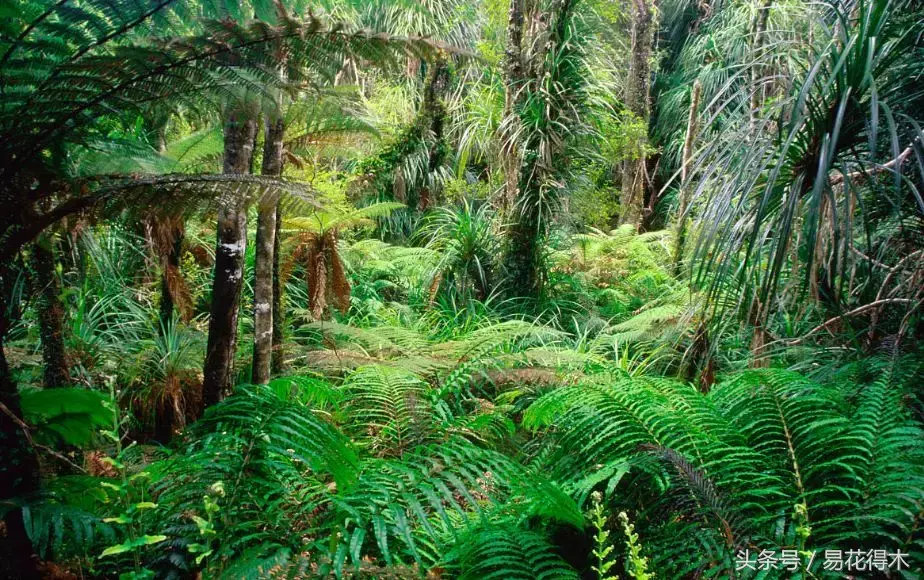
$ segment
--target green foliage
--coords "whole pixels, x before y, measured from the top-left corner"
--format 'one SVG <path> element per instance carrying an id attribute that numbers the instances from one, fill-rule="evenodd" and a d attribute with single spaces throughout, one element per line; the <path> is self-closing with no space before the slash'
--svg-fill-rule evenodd
<path id="1" fill-rule="evenodd" d="M 491 293 L 495 282 L 500 245 L 490 217 L 492 209 L 488 203 L 476 207 L 466 199 L 458 208 L 439 208 L 427 216 L 420 230 L 415 234 L 416 238 L 426 241 L 427 246 L 440 256 L 437 272 L 440 289 L 457 296 L 461 302 L 471 297 L 484 301 Z"/>
<path id="2" fill-rule="evenodd" d="M 577 574 L 553 552 L 552 547 L 542 535 L 532 532 L 528 532 L 507 526 L 499 525 L 482 527 L 464 537 L 463 542 L 464 548 L 459 550 L 458 563 L 459 578 L 470 579 L 562 579 L 578 578 Z"/>
<path id="3" fill-rule="evenodd" d="M 602 496 L 598 491 L 593 496 L 593 506 L 591 514 L 592 518 L 591 522 L 595 530 L 594 537 L 594 548 L 592 552 L 596 562 L 592 569 L 596 573 L 599 580 L 606 580 L 618 578 L 607 574 L 615 563 L 610 556 L 614 549 L 613 545 L 609 542 L 609 530 L 605 529 L 607 521 L 607 519 L 602 502 Z"/>
<path id="4" fill-rule="evenodd" d="M 901 401 L 914 364 L 883 360 L 874 363 L 879 374 L 871 383 L 855 383 L 845 376 L 833 383 L 819 384 L 781 369 L 745 372 L 720 383 L 707 395 L 671 381 L 605 375 L 575 387 L 562 387 L 541 397 L 524 412 L 524 426 L 536 429 L 555 425 L 551 444 L 557 449 L 543 463 L 561 481 L 580 486 L 579 479 L 600 464 L 627 465 L 629 469 L 603 470 L 595 485 L 606 484 L 623 505 L 641 511 L 638 522 L 654 557 L 651 566 L 674 575 L 712 566 L 711 574 L 730 569 L 734 549 L 745 544 L 818 549 L 840 545 L 877 546 L 908 550 L 907 538 L 915 538 L 918 507 L 924 496 L 924 472 L 919 450 L 923 432 Z M 683 521 L 662 518 L 671 511 L 687 514 Z M 695 554 L 682 554 L 694 544 L 700 545 Z"/>
<path id="5" fill-rule="evenodd" d="M 61 444 L 77 446 L 85 446 L 91 442 L 95 433 L 104 427 L 108 427 L 112 424 L 113 412 L 106 397 L 99 392 L 78 388 L 56 388 L 24 391 L 21 395 L 21 403 L 25 420 L 37 430 L 36 437 L 47 444 Z"/>
<path id="6" fill-rule="evenodd" d="M 647 572 L 647 558 L 641 556 L 641 548 L 638 534 L 634 532 L 634 525 L 630 523 L 626 512 L 620 512 L 618 516 L 626 538 L 626 543 L 628 550 L 628 563 L 627 568 L 629 576 L 638 580 L 649 580 L 655 576 Z"/>
<path id="7" fill-rule="evenodd" d="M 99 514 L 104 509 L 105 493 L 100 486 L 100 479 L 83 476 L 63 476 L 48 483 L 40 497 L 32 500 L 23 509 L 23 520 L 29 537 L 39 557 L 64 559 L 70 556 L 84 557 L 95 556 L 94 547 L 101 544 L 108 545 L 115 540 L 115 531 L 112 525 L 103 521 Z"/>
<path id="8" fill-rule="evenodd" d="M 758 577 L 826 578 L 823 550 L 901 550 L 915 566 L 924 559 L 924 403 L 920 390 L 922 182 L 920 6 L 910 0 L 657 2 L 650 121 L 629 112 L 621 101 L 632 58 L 632 8 L 601 0 L 478 1 L 161 2 L 29 0 L 0 13 L 0 202 L 17 210 L 0 216 L 0 348 L 4 433 L 27 433 L 13 467 L 29 452 L 39 461 L 0 497 L 5 536 L 17 533 L 18 514 L 43 568 L 92 577 L 233 578 L 715 578 L 738 577 L 738 551 L 760 549 L 820 554 L 797 571 L 762 571 Z M 284 342 L 274 341 L 292 372 L 262 385 L 228 385 L 226 396 L 200 413 L 202 359 L 215 257 L 214 201 L 232 195 L 252 200 L 284 190 L 279 275 Z M 259 105 L 260 122 L 282 118 L 286 179 L 220 175 L 221 111 L 244 100 Z M 47 321 L 22 248 L 39 233 L 54 243 L 70 388 L 38 390 Z M 613 227 L 622 164 L 646 155 L 645 224 Z M 253 231 L 249 234 L 234 367 L 246 381 L 252 328 Z M 652 232 L 676 198 L 687 211 L 694 245 L 676 264 L 672 228 Z M 167 270 L 187 289 L 181 316 L 158 315 Z M 171 243 L 150 212 L 174 214 L 180 266 L 167 269 L 163 249 Z M 507 45 L 508 16 L 525 10 L 522 50 Z M 693 81 L 702 87 L 701 102 L 690 112 Z M 256 136 L 256 166 L 267 137 Z"/>
<path id="9" fill-rule="evenodd" d="M 865 255 L 876 255 L 887 246 L 902 247 L 902 241 L 884 242 L 897 233 L 890 223 L 905 221 L 920 229 L 922 202 L 916 182 L 924 176 L 924 166 L 910 163 L 904 176 L 899 162 L 888 164 L 920 140 L 920 127 L 911 110 L 918 105 L 923 94 L 909 84 L 921 74 L 920 18 L 913 24 L 903 16 L 913 3 L 875 0 L 859 4 L 831 3 L 817 16 L 834 31 L 806 49 L 810 53 L 793 87 L 767 103 L 768 111 L 760 111 L 755 128 L 732 129 L 702 152 L 694 168 L 700 175 L 695 186 L 704 201 L 696 253 L 698 280 L 715 296 L 729 290 L 743 296 L 729 307 L 714 297 L 718 310 L 729 316 L 746 312 L 759 301 L 759 316 L 751 322 L 766 323 L 772 307 L 785 298 L 797 302 L 807 294 L 824 305 L 834 316 L 874 297 L 848 291 L 851 274 Z M 739 145 L 746 130 L 758 135 L 745 150 Z M 876 274 L 863 268 L 863 277 L 875 287 Z M 887 208 L 875 209 L 878 200 L 886 200 Z M 787 284 L 794 291 L 780 296 Z M 875 244 L 870 233 L 879 230 Z"/>

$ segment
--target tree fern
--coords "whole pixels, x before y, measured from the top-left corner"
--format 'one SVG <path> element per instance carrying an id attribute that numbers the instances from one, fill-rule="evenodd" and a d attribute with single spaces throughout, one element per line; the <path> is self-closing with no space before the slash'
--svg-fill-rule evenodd
<path id="1" fill-rule="evenodd" d="M 377 455 L 401 455 L 406 449 L 414 447 L 425 442 L 435 434 L 433 403 L 429 385 L 413 374 L 403 370 L 382 366 L 360 367 L 348 377 L 344 384 L 348 399 L 348 410 L 352 421 L 359 425 L 368 441 L 370 451 Z"/>

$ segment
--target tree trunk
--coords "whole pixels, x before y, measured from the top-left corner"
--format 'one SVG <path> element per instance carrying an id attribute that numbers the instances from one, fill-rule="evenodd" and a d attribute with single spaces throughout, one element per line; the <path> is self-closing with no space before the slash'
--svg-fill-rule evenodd
<path id="1" fill-rule="evenodd" d="M 273 374 L 281 374 L 285 368 L 283 344 L 284 336 L 283 332 L 284 316 L 282 286 L 284 282 L 281 278 L 280 270 L 282 209 L 281 204 L 277 202 L 274 241 L 272 282 L 272 309 L 273 313 L 272 326 L 272 351 L 271 370 Z"/>
<path id="2" fill-rule="evenodd" d="M 61 286 L 56 271 L 53 241 L 50 236 L 42 234 L 32 245 L 30 262 L 33 274 L 33 290 L 38 296 L 37 304 L 44 370 L 43 384 L 46 388 L 63 387 L 69 383 L 69 369 L 66 361 L 63 328 L 64 307 L 61 302 Z"/>
<path id="3" fill-rule="evenodd" d="M 4 295 L 0 295 L 0 406 L 0 475 L 0 505 L 10 499 L 28 495 L 38 488 L 39 478 L 38 459 L 23 429 L 22 414 L 19 394 L 6 360 L 3 342 L 10 325 L 7 315 L 8 311 Z M 32 557 L 33 549 L 25 528 L 22 511 L 18 509 L 10 509 L 3 517 L 4 532 L 0 545 L 0 578 L 39 578 L 36 562 Z M 0 278 L 6 281 L 11 273 L 4 264 L 0 264 Z"/>
<path id="4" fill-rule="evenodd" d="M 633 8 L 632 39 L 632 47 L 626 93 L 625 105 L 636 116 L 647 124 L 650 116 L 650 60 L 653 35 L 652 27 L 653 13 L 651 2 L 647 0 L 635 0 Z M 638 145 L 636 158 L 627 160 L 624 164 L 622 180 L 621 205 L 621 223 L 638 226 L 641 220 L 644 204 L 644 192 L 646 181 L 646 155 L 647 139 L 643 138 Z"/>
<path id="5" fill-rule="evenodd" d="M 273 319 L 275 315 L 273 308 L 273 284 L 276 223 L 277 196 L 267 196 L 259 202 L 255 254 L 254 309 L 254 344 L 252 374 L 252 382 L 256 384 L 266 384 L 269 380 L 271 369 L 271 358 L 273 342 Z M 282 172 L 284 125 L 282 118 L 266 122 L 263 157 L 262 174 L 268 176 L 280 176 Z"/>
<path id="6" fill-rule="evenodd" d="M 247 213 L 245 200 L 233 193 L 227 193 L 222 196 L 218 213 L 217 239 L 207 349 L 203 372 L 203 405 L 207 407 L 220 401 L 231 387 L 236 346 L 238 315 L 243 277 L 243 264 L 247 238 Z M 255 114 L 242 110 L 235 110 L 227 113 L 224 131 L 224 174 L 246 174 L 251 166 L 256 130 Z"/>
<path id="7" fill-rule="evenodd" d="M 418 209 L 422 211 L 435 203 L 439 203 L 440 191 L 435 176 L 440 167 L 444 164 L 448 148 L 446 143 L 445 128 L 447 114 L 444 100 L 444 96 L 449 86 L 449 68 L 445 58 L 442 54 L 434 62 L 428 75 L 422 107 L 427 140 L 429 144 L 428 159 L 428 181 L 422 189 L 418 203 Z"/>
<path id="8" fill-rule="evenodd" d="M 702 86 L 698 79 L 693 86 L 688 117 L 687 133 L 685 138 L 681 170 L 680 202 L 678 210 L 678 221 L 675 244 L 673 275 L 678 276 L 681 271 L 685 246 L 685 242 L 689 207 L 691 195 L 688 183 L 688 176 L 690 171 L 698 128 L 697 113 L 701 97 Z"/>
<path id="9" fill-rule="evenodd" d="M 505 55 L 504 79 L 505 91 L 505 102 L 503 122 L 503 166 L 505 178 L 505 193 L 502 204 L 505 210 L 511 210 L 517 197 L 520 164 L 517 145 L 514 141 L 516 132 L 515 128 L 519 121 L 515 109 L 518 91 L 522 89 L 523 73 L 522 49 L 524 20 L 524 0 L 510 0 Z"/>
<path id="10" fill-rule="evenodd" d="M 510 227 L 508 233 L 509 245 L 505 259 L 505 268 L 508 281 L 509 295 L 517 297 L 537 297 L 541 289 L 540 270 L 540 250 L 539 245 L 541 236 L 540 219 L 538 207 L 536 203 L 522 203 L 513 208 L 514 222 Z M 538 183 L 522 183 L 529 180 L 521 179 L 521 194 L 528 193 L 525 188 L 538 187 Z M 529 175 L 524 170 L 522 175 Z"/>
<path id="11" fill-rule="evenodd" d="M 750 129 L 752 134 L 756 131 L 757 115 L 763 101 L 763 88 L 758 86 L 761 74 L 761 68 L 758 57 L 763 45 L 763 40 L 772 3 L 772 0 L 762 0 L 753 24 L 752 34 L 751 58 L 754 63 L 751 69 L 750 104 L 749 113 Z"/>
<path id="12" fill-rule="evenodd" d="M 540 136 L 538 131 L 531 131 L 525 142 L 517 146 L 525 152 L 518 165 L 515 202 L 510 209 L 511 223 L 507 231 L 507 245 L 504 257 L 507 293 L 512 297 L 535 298 L 541 294 L 543 280 L 541 248 L 552 219 L 552 206 L 543 199 L 543 189 L 559 167 L 567 163 L 561 156 L 561 137 L 556 134 L 560 112 L 558 105 L 547 101 L 544 105 L 544 136 Z M 551 74 L 546 60 L 565 43 L 566 30 L 574 4 L 568 0 L 561 0 L 542 20 L 550 22 L 546 29 L 548 33 L 542 53 L 537 53 L 529 64 L 529 72 L 523 72 L 523 86 L 519 87 L 513 103 L 515 117 L 519 112 L 523 91 L 543 92 L 542 85 Z M 514 30 L 516 18 L 512 4 L 509 29 Z M 540 142 L 544 137 L 553 145 L 546 148 Z M 520 63 L 525 68 L 528 63 Z"/>

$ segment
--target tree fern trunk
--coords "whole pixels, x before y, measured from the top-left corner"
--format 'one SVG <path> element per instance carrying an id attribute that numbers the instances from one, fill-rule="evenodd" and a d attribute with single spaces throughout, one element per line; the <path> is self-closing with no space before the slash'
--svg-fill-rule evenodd
<path id="1" fill-rule="evenodd" d="M 67 386 L 69 380 L 69 370 L 66 360 L 63 333 L 63 324 L 64 308 L 61 302 L 61 286 L 55 270 L 55 259 L 53 242 L 49 235 L 42 235 L 32 244 L 30 262 L 33 275 L 33 290 L 38 296 L 37 304 L 44 370 L 43 385 L 47 388 Z"/>
<path id="2" fill-rule="evenodd" d="M 171 323 L 177 305 L 173 295 L 177 292 L 176 283 L 178 279 L 183 240 L 183 234 L 182 227 L 175 229 L 170 245 L 170 251 L 163 257 L 161 277 L 161 292 L 159 308 L 159 319 L 163 329 Z"/>
<path id="3" fill-rule="evenodd" d="M 6 360 L 3 342 L 10 325 L 5 297 L 0 294 L 0 406 L 0 483 L 0 505 L 10 499 L 30 494 L 37 489 L 39 480 L 38 459 L 22 428 L 22 413 L 19 394 Z M 22 510 L 13 508 L 7 511 L 3 517 L 4 537 L 0 544 L 0 578 L 39 578 L 32 556 L 33 550 L 24 524 Z M 10 274 L 6 266 L 0 263 L 0 278 L 7 280 Z"/>
<path id="4" fill-rule="evenodd" d="M 243 264 L 247 235 L 247 217 L 245 201 L 234 194 L 225 194 L 221 200 L 218 215 L 217 242 L 207 347 L 203 376 L 203 403 L 206 407 L 220 401 L 232 385 L 233 365 L 235 355 L 240 297 L 243 279 Z M 248 111 L 234 110 L 227 114 L 224 131 L 224 172 L 230 174 L 243 174 L 248 172 L 251 165 L 256 131 L 256 122 L 253 114 Z"/>
<path id="5" fill-rule="evenodd" d="M 653 11 L 651 3 L 647 0 L 635 0 L 633 10 L 632 37 L 632 46 L 625 102 L 627 108 L 647 125 L 650 115 L 650 68 L 649 61 L 651 56 L 653 32 Z M 647 140 L 643 138 L 638 145 L 636 158 L 628 160 L 624 163 L 621 198 L 621 223 L 638 226 L 641 221 L 644 204 L 644 192 L 646 180 L 646 154 Z"/>
<path id="6" fill-rule="evenodd" d="M 254 342 L 252 380 L 255 384 L 266 384 L 269 380 L 271 369 L 271 359 L 273 342 L 274 294 L 273 290 L 274 258 L 277 215 L 276 217 L 277 201 L 276 196 L 268 196 L 259 202 L 255 255 L 254 306 Z M 284 122 L 280 119 L 266 122 L 262 171 L 262 175 L 279 176 L 282 172 Z"/>

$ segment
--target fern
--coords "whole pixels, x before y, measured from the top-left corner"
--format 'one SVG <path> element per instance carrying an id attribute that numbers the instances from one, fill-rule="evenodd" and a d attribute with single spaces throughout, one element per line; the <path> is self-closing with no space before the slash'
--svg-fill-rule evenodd
<path id="1" fill-rule="evenodd" d="M 219 404 L 210 408 L 203 419 L 192 427 L 187 453 L 150 466 L 146 471 L 152 476 L 157 503 L 170 509 L 166 532 L 174 555 L 166 559 L 191 559 L 186 546 L 196 542 L 196 527 L 189 517 L 202 511 L 202 498 L 214 484 L 221 483 L 225 494 L 219 500 L 221 526 L 216 532 L 229 538 L 224 547 L 228 554 L 238 556 L 261 545 L 268 550 L 297 546 L 320 525 L 315 514 L 324 502 L 325 486 L 350 487 L 357 477 L 358 460 L 348 441 L 334 426 L 291 399 L 289 392 L 278 394 L 273 386 L 245 386 Z"/>
<path id="2" fill-rule="evenodd" d="M 554 548 L 542 534 L 508 525 L 500 524 L 480 527 L 460 538 L 459 545 L 451 554 L 450 567 L 458 572 L 459 579 L 520 579 L 524 580 L 541 579 L 575 579 L 579 577 L 577 573 L 555 553 Z"/>
<path id="3" fill-rule="evenodd" d="M 349 400 L 348 409 L 352 420 L 358 423 L 368 441 L 369 448 L 375 455 L 392 454 L 400 456 L 405 450 L 423 443 L 435 435 L 434 412 L 428 385 L 414 375 L 404 370 L 380 366 L 371 366 L 358 368 L 346 379 L 344 386 Z"/>
<path id="4" fill-rule="evenodd" d="M 106 497 L 100 486 L 101 479 L 87 476 L 63 476 L 55 479 L 44 488 L 40 496 L 23 507 L 23 520 L 28 534 L 39 557 L 45 559 L 64 559 L 71 556 L 85 557 L 98 552 L 100 547 L 112 542 L 116 536 L 114 529 L 100 517 Z"/>
<path id="5" fill-rule="evenodd" d="M 449 542 L 456 541 L 462 531 L 502 517 L 507 510 L 524 520 L 532 516 L 582 526 L 582 515 L 572 501 L 552 484 L 542 483 L 531 473 L 500 453 L 482 449 L 463 439 L 451 438 L 440 445 L 423 447 L 405 455 L 401 460 L 373 460 L 365 462 L 357 485 L 332 499 L 343 516 L 342 539 L 336 551 L 335 564 L 339 566 L 349 557 L 354 564 L 359 563 L 368 543 L 372 544 L 388 565 L 412 561 L 424 567 L 434 565 Z"/>
<path id="6" fill-rule="evenodd" d="M 895 362 L 874 362 L 882 373 L 869 385 L 847 382 L 820 384 L 779 368 L 744 372 L 719 383 L 708 396 L 672 381 L 628 377 L 620 374 L 587 378 L 581 385 L 560 388 L 541 396 L 524 412 L 523 425 L 532 429 L 547 429 L 559 451 L 538 457 L 542 469 L 550 469 L 567 490 L 584 503 L 590 491 L 600 485 L 630 508 L 644 509 L 637 524 L 652 549 L 654 569 L 686 574 L 707 564 L 714 574 L 733 565 L 734 548 L 747 545 L 822 549 L 848 545 L 915 550 L 920 510 L 924 502 L 924 465 L 920 453 L 923 431 L 911 418 L 903 402 L 905 372 L 891 372 Z M 702 549 L 697 558 L 680 552 L 691 547 L 677 538 L 697 541 Z M 671 512 L 688 514 L 682 521 L 670 518 Z"/>

